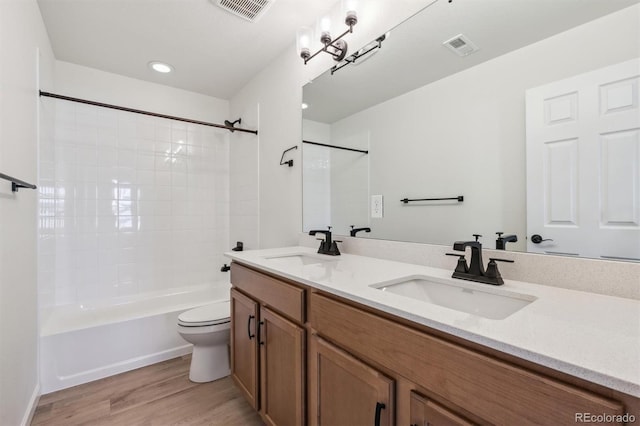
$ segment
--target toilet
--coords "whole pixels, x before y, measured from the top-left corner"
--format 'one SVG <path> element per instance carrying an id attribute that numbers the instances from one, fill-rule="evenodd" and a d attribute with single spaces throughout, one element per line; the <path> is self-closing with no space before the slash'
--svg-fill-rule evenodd
<path id="1" fill-rule="evenodd" d="M 193 350 L 189 376 L 190 381 L 201 383 L 212 381 L 230 375 L 228 346 L 230 333 L 230 301 L 222 301 L 185 311 L 178 316 L 178 332 L 182 338 L 193 345 Z"/>

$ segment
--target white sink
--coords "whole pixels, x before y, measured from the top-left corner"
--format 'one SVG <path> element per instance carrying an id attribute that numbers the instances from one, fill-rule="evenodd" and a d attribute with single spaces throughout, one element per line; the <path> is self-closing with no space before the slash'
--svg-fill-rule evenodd
<path id="1" fill-rule="evenodd" d="M 336 261 L 334 257 L 326 255 L 317 255 L 305 253 L 297 253 L 295 254 L 290 254 L 275 256 L 269 256 L 264 258 L 272 262 L 276 262 L 282 265 L 299 266 L 309 265 L 316 264 L 321 264 Z"/>
<path id="2" fill-rule="evenodd" d="M 491 287 L 487 288 L 478 288 L 478 286 L 489 286 L 485 284 L 475 284 L 459 283 L 451 279 L 445 279 L 422 276 L 412 276 L 388 282 L 376 284 L 369 286 L 379 290 L 400 295 L 413 299 L 476 315 L 490 319 L 503 319 L 518 311 L 537 299 L 536 297 Z"/>

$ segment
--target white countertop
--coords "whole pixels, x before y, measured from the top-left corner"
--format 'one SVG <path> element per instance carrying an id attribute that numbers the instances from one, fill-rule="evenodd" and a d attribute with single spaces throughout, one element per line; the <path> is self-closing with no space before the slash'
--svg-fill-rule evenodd
<path id="1" fill-rule="evenodd" d="M 224 253 L 233 260 L 278 275 L 450 334 L 640 398 L 640 301 L 509 280 L 499 289 L 534 296 L 538 299 L 504 319 L 498 320 L 489 319 L 371 288 L 370 285 L 413 275 L 425 275 L 440 278 L 450 278 L 452 271 L 362 256 L 343 254 L 335 257 L 325 256 L 333 261 L 320 264 L 296 265 L 273 261 L 270 257 L 301 253 L 314 254 L 317 250 L 307 247 L 287 247 L 283 248 Z M 465 281 L 463 282 L 485 290 L 488 285 Z"/>

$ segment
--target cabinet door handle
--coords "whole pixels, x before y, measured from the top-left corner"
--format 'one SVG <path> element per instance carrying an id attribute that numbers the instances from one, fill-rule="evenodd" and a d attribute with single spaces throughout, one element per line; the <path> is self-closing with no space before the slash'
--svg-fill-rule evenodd
<path id="1" fill-rule="evenodd" d="M 265 343 L 262 339 L 262 333 L 263 335 L 262 329 L 262 325 L 264 325 L 264 321 L 259 321 L 258 332 L 258 337 L 259 343 L 260 345 L 264 345 Z"/>
<path id="2" fill-rule="evenodd" d="M 380 426 L 381 415 L 381 411 L 386 408 L 385 404 L 383 403 L 378 402 L 376 403 L 375 416 L 375 426 Z"/>
<path id="3" fill-rule="evenodd" d="M 254 315 L 250 315 L 248 316 L 247 327 L 248 336 L 249 340 L 250 340 L 256 336 L 253 334 L 251 334 L 251 320 L 256 318 L 255 317 Z"/>

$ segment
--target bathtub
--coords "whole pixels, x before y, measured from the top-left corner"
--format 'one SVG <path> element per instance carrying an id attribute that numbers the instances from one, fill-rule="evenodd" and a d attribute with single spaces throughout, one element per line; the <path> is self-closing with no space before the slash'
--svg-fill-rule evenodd
<path id="1" fill-rule="evenodd" d="M 133 298 L 119 300 L 111 304 L 88 304 L 59 306 L 41 314 L 40 337 L 40 373 L 42 393 L 45 394 L 187 354 L 191 352 L 192 346 L 184 341 L 177 332 L 177 317 L 182 311 L 217 301 L 229 300 L 230 283 L 217 283 L 176 289 L 168 293 L 151 293 Z"/>

